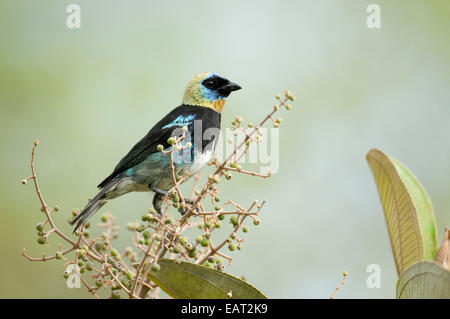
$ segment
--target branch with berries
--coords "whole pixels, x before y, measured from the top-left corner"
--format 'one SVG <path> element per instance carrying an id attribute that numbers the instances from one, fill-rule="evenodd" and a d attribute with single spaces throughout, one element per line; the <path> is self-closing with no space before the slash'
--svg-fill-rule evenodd
<path id="1" fill-rule="evenodd" d="M 39 141 L 34 142 L 31 157 L 31 176 L 24 179 L 22 183 L 33 182 L 45 220 L 37 224 L 38 237 L 37 242 L 41 245 L 50 245 L 50 236 L 59 236 L 66 244 L 59 245 L 57 250 L 52 256 L 31 257 L 23 250 L 22 255 L 30 261 L 46 261 L 54 259 L 62 261 L 67 269 L 64 274 L 65 279 L 78 278 L 90 293 L 97 298 L 108 296 L 114 299 L 126 296 L 133 299 L 148 298 L 158 298 L 161 287 L 151 279 L 150 273 L 158 272 L 161 268 L 159 261 L 169 259 L 179 264 L 185 262 L 202 266 L 214 271 L 222 272 L 226 264 L 231 265 L 233 259 L 231 252 L 243 249 L 243 236 L 250 228 L 244 223 L 250 219 L 255 226 L 260 224 L 259 215 L 266 201 L 254 201 L 247 205 L 241 205 L 229 199 L 221 205 L 219 184 L 223 179 L 228 180 L 232 179 L 232 174 L 242 174 L 255 177 L 266 178 L 271 177 L 271 172 L 263 174 L 243 169 L 239 163 L 248 151 L 253 143 L 259 143 L 263 137 L 261 128 L 270 122 L 277 129 L 283 120 L 274 116 L 283 108 L 291 110 L 290 101 L 294 101 L 294 96 L 288 89 L 283 96 L 276 95 L 277 103 L 269 113 L 256 125 L 249 123 L 245 128 L 242 117 L 237 116 L 232 123 L 233 135 L 242 137 L 242 142 L 229 141 L 233 146 L 233 151 L 222 163 L 215 157 L 210 164 L 214 171 L 208 177 L 203 186 L 199 187 L 201 180 L 201 172 L 196 176 L 191 196 L 184 197 L 179 186 L 188 176 L 178 176 L 174 166 L 174 154 L 192 147 L 191 142 L 185 142 L 187 128 L 183 128 L 183 135 L 170 137 L 167 143 L 172 146 L 166 150 L 161 146 L 158 151 L 169 157 L 172 179 L 174 186 L 163 199 L 162 215 L 160 215 L 153 209 L 142 215 L 141 221 L 127 223 L 127 229 L 131 232 L 130 245 L 121 252 L 112 245 L 119 236 L 115 218 L 109 213 L 104 213 L 98 226 L 103 230 L 100 236 L 92 238 L 89 231 L 91 224 L 87 222 L 75 232 L 75 240 L 61 232 L 53 220 L 53 214 L 60 210 L 59 206 L 51 207 L 47 205 L 39 185 L 35 169 L 35 157 Z M 226 219 L 231 227 L 224 240 L 219 240 L 218 231 Z M 193 229 L 201 230 L 196 239 L 191 239 L 185 234 Z M 172 207 L 184 214 L 177 219 L 173 217 L 170 212 Z M 79 214 L 79 210 L 73 210 L 69 222 Z"/>

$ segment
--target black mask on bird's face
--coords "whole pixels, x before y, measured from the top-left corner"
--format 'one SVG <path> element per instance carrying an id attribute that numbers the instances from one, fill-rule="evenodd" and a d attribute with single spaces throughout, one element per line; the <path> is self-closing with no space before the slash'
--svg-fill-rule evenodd
<path id="1" fill-rule="evenodd" d="M 210 108 L 216 111 L 221 112 L 225 103 L 226 98 L 230 95 L 231 92 L 241 89 L 239 85 L 231 82 L 227 79 L 220 76 L 214 73 L 204 72 L 196 75 L 187 85 L 183 98 L 183 104 L 189 105 L 200 106 Z"/>
<path id="2" fill-rule="evenodd" d="M 212 101 L 214 100 L 228 97 L 232 91 L 236 91 L 242 88 L 239 85 L 229 81 L 229 80 L 221 77 L 215 74 L 214 74 L 204 80 L 203 80 L 202 84 L 204 88 L 204 96 Z"/>

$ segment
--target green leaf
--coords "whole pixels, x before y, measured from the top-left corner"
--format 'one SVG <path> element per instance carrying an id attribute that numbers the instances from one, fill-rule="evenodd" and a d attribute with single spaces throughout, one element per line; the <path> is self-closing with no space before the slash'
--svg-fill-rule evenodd
<path id="1" fill-rule="evenodd" d="M 414 264 L 404 271 L 400 276 L 397 282 L 396 293 L 396 297 L 400 299 L 431 299 L 429 298 L 438 299 L 450 299 L 450 272 L 434 262 L 423 261 Z"/>
<path id="2" fill-rule="evenodd" d="M 267 299 L 267 297 L 251 285 L 231 275 L 202 266 L 186 262 L 177 263 L 173 260 L 163 259 L 157 262 L 161 267 L 159 271 L 149 271 L 148 278 L 157 284 L 161 289 L 174 298 L 181 299 L 229 299 L 227 295 L 231 290 L 231 298 L 236 299 Z"/>
<path id="3" fill-rule="evenodd" d="M 437 250 L 438 244 L 436 230 L 436 225 L 431 201 L 422 186 L 413 174 L 401 163 L 397 160 L 390 157 L 378 149 L 372 149 L 367 155 L 367 160 L 371 169 L 378 189 L 384 212 L 397 269 L 398 274 L 411 265 L 416 262 L 424 260 L 433 260 Z"/>

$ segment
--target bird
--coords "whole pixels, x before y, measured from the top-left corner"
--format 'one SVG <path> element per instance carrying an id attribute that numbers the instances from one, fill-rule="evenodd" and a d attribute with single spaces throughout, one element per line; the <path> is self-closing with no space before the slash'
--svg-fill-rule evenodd
<path id="1" fill-rule="evenodd" d="M 194 76 L 188 83 L 185 89 L 181 105 L 175 108 L 154 125 L 150 130 L 118 163 L 111 174 L 102 181 L 98 186 L 100 190 L 96 196 L 92 198 L 79 214 L 71 221 L 71 225 L 77 224 L 73 232 L 75 233 L 79 227 L 109 201 L 130 192 L 154 192 L 153 207 L 161 215 L 162 200 L 174 186 L 170 164 L 170 156 L 160 150 L 170 150 L 171 146 L 169 139 L 174 136 L 180 137 L 184 131 L 186 137 L 182 139 L 183 150 L 173 153 L 173 164 L 175 173 L 179 176 L 185 175 L 183 182 L 197 173 L 212 159 L 220 132 L 221 114 L 226 100 L 233 91 L 241 90 L 241 86 L 213 72 L 203 72 Z"/>

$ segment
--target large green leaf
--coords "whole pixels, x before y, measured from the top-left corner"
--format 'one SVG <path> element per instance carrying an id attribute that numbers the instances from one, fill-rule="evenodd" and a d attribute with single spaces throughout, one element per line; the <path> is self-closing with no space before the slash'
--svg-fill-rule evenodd
<path id="1" fill-rule="evenodd" d="M 371 149 L 367 155 L 367 160 L 372 171 L 378 190 L 384 211 L 391 243 L 398 273 L 399 275 L 405 269 L 416 262 L 424 260 L 433 260 L 437 250 L 438 244 L 436 230 L 436 225 L 431 201 L 422 186 L 413 174 L 402 164 L 397 160 L 390 157 L 378 149 Z"/>
<path id="2" fill-rule="evenodd" d="M 181 299 L 225 299 L 230 298 L 231 291 L 231 298 L 238 299 L 266 299 L 267 297 L 251 285 L 231 275 L 202 266 L 186 262 L 177 263 L 173 260 L 163 259 L 158 262 L 161 267 L 159 271 L 149 271 L 148 278 L 157 284 L 161 289 L 174 298 Z"/>
<path id="3" fill-rule="evenodd" d="M 446 299 L 450 298 L 450 272 L 434 262 L 423 261 L 414 264 L 404 271 L 400 276 L 397 282 L 396 293 L 396 297 L 402 299 L 424 299 L 435 298 Z"/>

